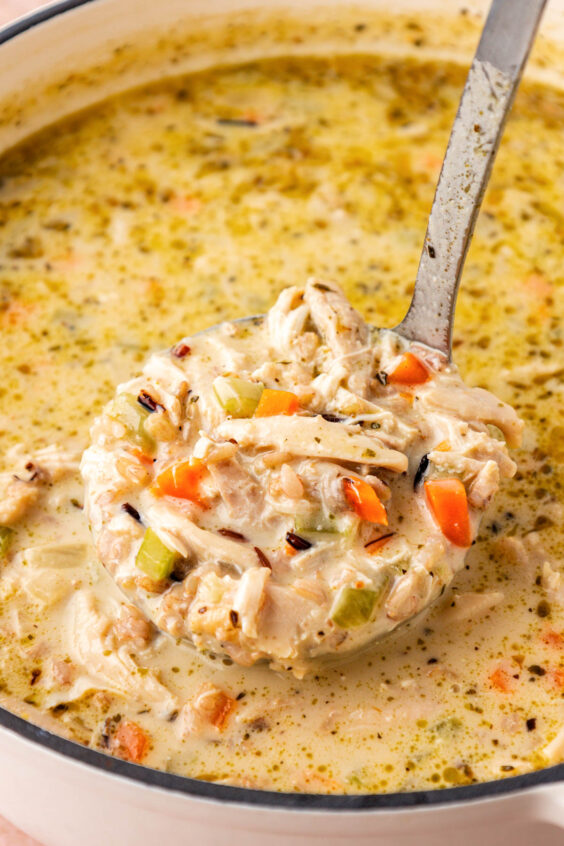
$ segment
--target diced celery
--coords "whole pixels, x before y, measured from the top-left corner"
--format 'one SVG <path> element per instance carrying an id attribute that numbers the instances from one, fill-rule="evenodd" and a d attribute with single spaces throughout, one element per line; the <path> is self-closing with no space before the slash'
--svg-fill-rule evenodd
<path id="1" fill-rule="evenodd" d="M 169 549 L 152 529 L 148 528 L 145 533 L 144 538 L 136 558 L 136 566 L 149 576 L 152 580 L 159 581 L 168 577 L 171 573 L 175 564 L 181 557 L 177 551 Z"/>
<path id="2" fill-rule="evenodd" d="M 264 388 L 264 384 L 233 377 L 226 377 L 220 376 L 213 381 L 213 388 L 218 401 L 227 414 L 236 418 L 246 418 L 252 416 L 257 406 Z"/>
<path id="3" fill-rule="evenodd" d="M 341 628 L 354 628 L 362 625 L 369 621 L 375 606 L 379 593 L 371 589 L 361 588 L 342 587 L 338 594 L 331 610 L 331 618 L 335 624 Z"/>
<path id="4" fill-rule="evenodd" d="M 0 558 L 6 555 L 8 551 L 11 544 L 13 538 L 14 530 L 8 527 L 4 526 L 0 526 Z"/>
<path id="5" fill-rule="evenodd" d="M 448 717 L 440 721 L 430 727 L 430 731 L 434 732 L 442 737 L 448 738 L 452 738 L 455 734 L 459 732 L 463 725 L 462 721 L 456 717 Z"/>
<path id="6" fill-rule="evenodd" d="M 382 600 L 390 583 L 393 574 L 387 569 L 379 571 L 373 576 L 371 588 L 361 588 L 343 587 L 338 593 L 331 610 L 331 618 L 335 624 L 342 628 L 354 628 L 362 625 L 370 620 L 376 604 Z"/>
<path id="7" fill-rule="evenodd" d="M 334 534 L 339 532 L 339 528 L 334 517 L 325 515 L 321 508 L 313 512 L 305 514 L 296 514 L 294 523 L 296 532 L 303 535 L 312 534 Z"/>
<path id="8" fill-rule="evenodd" d="M 492 438 L 505 442 L 505 436 L 500 428 L 493 424 L 487 424 L 488 431 Z"/>
<path id="9" fill-rule="evenodd" d="M 136 443 L 139 446 L 146 452 L 152 452 L 155 446 L 155 441 L 146 431 L 144 425 L 151 412 L 138 403 L 136 397 L 131 394 L 125 393 L 121 393 L 114 399 L 109 408 L 108 413 L 111 417 L 122 423 L 127 429 L 130 435 Z"/>

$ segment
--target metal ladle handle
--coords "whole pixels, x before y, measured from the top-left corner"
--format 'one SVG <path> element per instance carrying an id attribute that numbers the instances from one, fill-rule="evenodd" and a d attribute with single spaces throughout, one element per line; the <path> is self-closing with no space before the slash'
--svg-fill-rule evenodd
<path id="1" fill-rule="evenodd" d="M 407 314 L 395 330 L 407 338 L 437 349 L 450 359 L 454 313 L 460 278 L 478 214 L 507 118 L 547 0 L 493 0 L 465 86 L 451 133 L 432 206 L 412 299 Z"/>

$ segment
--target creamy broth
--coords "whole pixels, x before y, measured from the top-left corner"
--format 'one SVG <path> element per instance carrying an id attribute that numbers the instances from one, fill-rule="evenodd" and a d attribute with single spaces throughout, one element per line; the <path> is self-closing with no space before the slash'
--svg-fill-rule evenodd
<path id="1" fill-rule="evenodd" d="M 408 790 L 499 778 L 544 766 L 564 756 L 559 733 L 564 721 L 564 626 L 559 572 L 564 552 L 562 493 L 564 466 L 562 212 L 564 96 L 551 89 L 525 86 L 516 103 L 470 252 L 457 314 L 455 358 L 467 382 L 486 387 L 514 406 L 526 423 L 524 448 L 514 453 L 519 469 L 488 510 L 464 570 L 430 612 L 347 665 L 330 667 L 300 681 L 260 666 L 244 669 L 223 660 L 205 660 L 164 636 L 115 649 L 115 624 L 125 600 L 97 562 L 82 509 L 82 489 L 77 469 L 47 478 L 35 507 L 17 523 L 1 580 L 2 702 L 23 716 L 99 749 L 121 752 L 111 739 L 119 722 L 132 721 L 151 739 L 142 763 L 199 778 L 289 791 L 340 792 Z M 3 470 L 25 477 L 26 456 L 54 443 L 78 453 L 88 444 L 88 428 L 119 382 L 135 374 L 148 354 L 221 319 L 267 311 L 282 288 L 316 274 L 338 281 L 356 307 L 375 325 L 392 326 L 401 316 L 409 299 L 427 214 L 464 75 L 455 65 L 361 57 L 272 61 L 214 70 L 126 94 L 48 130 L 0 161 L 0 326 L 2 330 L 0 408 Z M 212 684 L 235 702 L 220 729 L 189 731 L 183 715 L 204 684 Z M 24 553 L 47 543 L 51 549 Z"/>

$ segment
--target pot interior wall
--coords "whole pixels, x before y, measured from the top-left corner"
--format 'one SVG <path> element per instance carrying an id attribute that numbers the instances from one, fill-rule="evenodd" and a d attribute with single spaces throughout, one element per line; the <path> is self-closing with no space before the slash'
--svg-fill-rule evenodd
<path id="1" fill-rule="evenodd" d="M 414 33 L 405 25 L 407 16 L 415 10 L 425 12 L 423 40 L 418 52 L 467 62 L 473 53 L 488 0 L 469 0 L 462 11 L 458 3 L 443 4 L 434 0 L 397 0 L 392 13 L 385 0 L 366 0 L 354 5 L 344 0 L 308 0 L 306 7 L 297 0 L 194 0 L 163 0 L 159 4 L 141 3 L 136 0 L 66 0 L 64 13 L 27 28 L 25 20 L 5 32 L 0 53 L 0 150 L 8 148 L 44 126 L 117 92 L 166 76 L 269 55 L 310 54 L 357 51 L 391 53 L 413 52 Z M 560 44 L 564 45 L 564 0 L 552 0 L 531 67 L 545 76 L 557 73 L 556 68 L 564 69 Z M 447 13 L 456 23 L 447 29 L 441 23 Z"/>

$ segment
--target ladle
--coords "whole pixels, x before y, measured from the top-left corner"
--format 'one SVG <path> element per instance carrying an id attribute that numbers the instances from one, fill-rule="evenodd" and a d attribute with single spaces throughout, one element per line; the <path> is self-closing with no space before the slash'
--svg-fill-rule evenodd
<path id="1" fill-rule="evenodd" d="M 508 115 L 547 0 L 493 0 L 474 59 L 470 68 L 450 137 L 430 214 L 412 300 L 406 315 L 395 330 L 409 340 L 416 341 L 437 349 L 450 359 L 452 346 L 452 330 L 457 296 L 461 275 L 479 211 Z"/>

